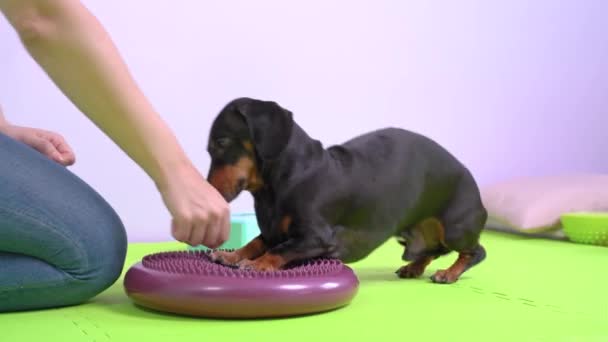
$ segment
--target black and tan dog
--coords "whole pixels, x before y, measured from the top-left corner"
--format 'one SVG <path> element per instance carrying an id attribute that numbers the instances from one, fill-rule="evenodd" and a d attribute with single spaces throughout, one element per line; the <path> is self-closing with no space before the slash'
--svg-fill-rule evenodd
<path id="1" fill-rule="evenodd" d="M 456 262 L 446 270 L 439 270 L 430 278 L 436 283 L 453 283 L 464 271 L 485 259 L 485 251 L 478 241 L 487 217 L 476 183 L 468 170 L 452 155 L 431 139 L 409 131 L 393 128 L 378 130 L 355 138 L 343 144 L 324 148 L 320 142 L 311 138 L 293 120 L 292 113 L 275 103 L 240 97 L 230 103 L 219 113 L 212 126 L 207 148 L 212 160 L 207 180 L 230 202 L 244 189 L 252 193 L 261 234 L 241 249 L 231 252 L 217 251 L 212 254 L 216 262 L 264 271 L 276 270 L 290 263 L 317 257 L 336 257 L 347 263 L 361 260 L 393 235 L 406 247 L 402 259 L 411 262 L 395 272 L 402 278 L 420 277 L 433 259 L 453 251 L 460 253 Z"/>

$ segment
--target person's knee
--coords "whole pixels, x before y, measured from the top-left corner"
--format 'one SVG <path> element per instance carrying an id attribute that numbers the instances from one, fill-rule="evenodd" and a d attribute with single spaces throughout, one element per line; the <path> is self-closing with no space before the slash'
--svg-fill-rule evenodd
<path id="1" fill-rule="evenodd" d="M 124 264 L 127 248 L 127 241 L 124 226 L 120 219 L 114 215 L 114 217 L 108 216 L 107 222 L 107 226 L 104 228 L 111 238 L 104 240 L 104 243 L 98 244 L 98 248 L 92 256 L 101 259 L 96 265 L 98 269 L 100 286 L 106 287 L 109 286 L 115 282 L 121 274 Z"/>
<path id="2" fill-rule="evenodd" d="M 82 251 L 85 259 L 80 265 L 79 269 L 69 273 L 76 281 L 80 280 L 84 282 L 83 286 L 87 287 L 88 291 L 94 295 L 104 290 L 113 284 L 120 276 L 122 272 L 126 255 L 127 247 L 127 240 L 124 225 L 118 216 L 108 204 L 104 203 L 96 208 L 94 212 L 87 212 L 87 219 L 92 226 L 87 229 L 87 233 L 80 237 L 81 243 L 86 250 Z"/>

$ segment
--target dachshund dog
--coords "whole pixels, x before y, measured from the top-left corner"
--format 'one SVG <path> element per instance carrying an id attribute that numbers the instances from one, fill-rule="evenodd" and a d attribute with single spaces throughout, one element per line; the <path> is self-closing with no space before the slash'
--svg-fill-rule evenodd
<path id="1" fill-rule="evenodd" d="M 241 97 L 226 105 L 212 123 L 207 149 L 211 158 L 208 180 L 229 203 L 245 189 L 252 194 L 261 234 L 243 247 L 234 251 L 214 251 L 211 256 L 217 263 L 261 271 L 278 270 L 288 264 L 319 257 L 337 258 L 348 264 L 360 260 L 393 236 L 405 247 L 402 260 L 410 262 L 395 271 L 400 278 L 419 278 L 431 261 L 452 251 L 458 252 L 458 258 L 449 268 L 437 271 L 430 279 L 436 283 L 453 283 L 468 269 L 482 261 L 487 253 L 478 240 L 487 219 L 487 213 L 481 202 L 479 189 L 469 170 L 439 144 L 420 134 L 397 128 L 387 128 L 364 134 L 342 144 L 325 148 L 295 123 L 291 112 L 274 102 Z"/>

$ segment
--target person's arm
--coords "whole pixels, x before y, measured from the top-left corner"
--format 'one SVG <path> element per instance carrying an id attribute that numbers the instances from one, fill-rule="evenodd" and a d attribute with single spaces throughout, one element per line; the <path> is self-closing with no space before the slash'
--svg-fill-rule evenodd
<path id="1" fill-rule="evenodd" d="M 133 80 L 110 38 L 95 18 L 78 0 L 0 0 L 0 6 L 9 21 L 17 31 L 23 43 L 31 55 L 71 101 L 122 148 L 127 153 L 162 187 L 169 171 L 182 164 L 187 164 L 188 160 L 175 139 Z"/>
<path id="2" fill-rule="evenodd" d="M 214 247 L 227 239 L 229 231 L 229 218 L 228 205 L 215 190 L 206 182 L 187 157 L 173 134 L 146 98 L 133 79 L 109 36 L 94 16 L 78 0 L 0 0 L 0 9 L 16 30 L 29 53 L 70 100 L 134 160 L 153 179 L 173 217 L 173 234 L 176 239 L 194 244 L 200 243 Z"/>

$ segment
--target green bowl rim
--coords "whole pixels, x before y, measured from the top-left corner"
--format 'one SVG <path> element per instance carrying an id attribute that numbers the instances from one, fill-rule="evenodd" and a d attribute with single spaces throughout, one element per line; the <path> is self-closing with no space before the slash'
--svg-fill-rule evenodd
<path id="1" fill-rule="evenodd" d="M 603 218 L 608 219 L 608 212 L 601 212 L 581 211 L 579 212 L 575 212 L 565 213 L 560 216 L 563 218 L 576 218 L 585 219 L 590 218 L 588 219 Z"/>

